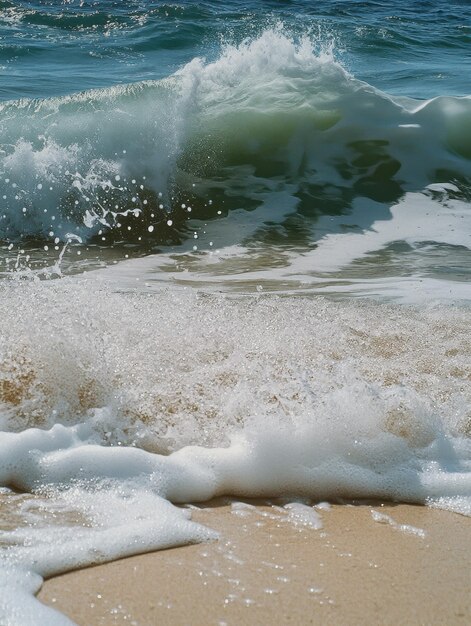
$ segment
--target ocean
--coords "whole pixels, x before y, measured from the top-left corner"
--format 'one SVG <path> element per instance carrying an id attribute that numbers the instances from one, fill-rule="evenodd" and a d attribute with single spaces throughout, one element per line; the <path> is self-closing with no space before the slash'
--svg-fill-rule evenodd
<path id="1" fill-rule="evenodd" d="M 422 504 L 471 516 L 471 3 L 467 1 L 245 0 L 161 2 L 138 0 L 0 0 L 0 495 L 3 499 L 0 580 L 0 624 L 71 624 L 69 619 L 33 598 L 45 576 L 145 551 L 214 538 L 213 530 L 191 522 L 189 509 L 178 506 L 223 496 L 284 498 L 307 502 L 371 499 Z"/>

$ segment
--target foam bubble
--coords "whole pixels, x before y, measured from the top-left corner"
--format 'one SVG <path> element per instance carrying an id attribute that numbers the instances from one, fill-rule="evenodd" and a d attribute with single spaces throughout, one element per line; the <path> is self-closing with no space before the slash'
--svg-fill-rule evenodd
<path id="1" fill-rule="evenodd" d="M 425 538 L 426 534 L 424 530 L 407 524 L 399 524 L 390 516 L 381 512 L 372 509 L 371 512 L 372 519 L 376 522 L 389 525 L 393 528 L 407 534 L 411 534 L 417 536 L 421 538 Z"/>

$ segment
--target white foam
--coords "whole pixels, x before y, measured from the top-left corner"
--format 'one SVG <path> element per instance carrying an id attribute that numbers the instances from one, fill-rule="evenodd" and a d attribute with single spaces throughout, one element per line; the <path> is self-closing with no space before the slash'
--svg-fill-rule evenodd
<path id="1" fill-rule="evenodd" d="M 410 193 L 404 196 L 399 203 L 392 206 L 386 219 L 373 220 L 369 228 L 357 233 L 342 233 L 328 234 L 320 239 L 314 252 L 297 257 L 290 267 L 290 274 L 299 275 L 304 279 L 311 271 L 322 272 L 337 270 L 372 253 L 380 251 L 388 245 L 398 241 L 405 242 L 415 245 L 422 242 L 432 242 L 464 247 L 471 251 L 471 218 L 468 202 L 450 201 L 445 205 L 439 205 L 424 194 Z M 381 214 L 381 205 L 365 198 L 358 198 L 353 204 L 352 215 L 339 217 L 338 221 L 347 226 L 362 223 L 361 213 L 375 214 L 375 209 Z M 319 230 L 323 230 L 323 223 L 333 219 L 324 217 L 319 225 Z M 332 223 L 328 226 L 333 229 Z"/>
<path id="2" fill-rule="evenodd" d="M 299 502 L 291 502 L 283 507 L 288 510 L 288 519 L 296 526 L 306 527 L 318 530 L 322 529 L 323 525 L 321 517 L 317 511 L 312 507 Z"/>
<path id="3" fill-rule="evenodd" d="M 269 250 L 258 244 L 223 245 L 226 240 L 225 232 L 232 232 L 236 240 L 245 241 L 270 217 L 270 209 L 276 213 L 275 221 L 285 218 L 287 213 L 295 209 L 294 197 L 284 203 L 285 213 L 276 209 L 277 203 L 286 200 L 281 193 L 248 219 L 245 211 L 234 211 L 227 218 L 208 224 L 199 238 L 200 252 L 191 255 L 191 241 L 180 250 L 133 260 L 97 272 L 102 278 L 123 288 L 135 289 L 137 277 L 150 289 L 160 289 L 166 283 L 200 286 L 220 290 L 221 287 L 247 292 L 259 287 L 277 291 L 308 290 L 323 293 L 366 295 L 372 297 L 394 299 L 407 304 L 430 302 L 471 302 L 471 288 L 463 276 L 466 272 L 467 256 L 451 261 L 451 248 L 469 254 L 471 247 L 471 215 L 468 202 L 449 198 L 447 194 L 453 186 L 440 183 L 433 191 L 443 190 L 441 202 L 430 196 L 430 185 L 421 193 L 406 193 L 400 201 L 386 210 L 384 206 L 366 198 L 356 198 L 350 215 L 320 217 L 313 228 L 313 236 L 319 236 L 315 246 L 308 249 Z M 437 256 L 446 245 L 448 258 L 440 262 L 446 270 L 436 276 Z M 397 243 L 408 246 L 411 252 L 389 250 Z M 457 277 L 448 269 L 449 265 L 456 267 Z M 209 246 L 210 241 L 217 243 L 216 250 Z"/>
<path id="4" fill-rule="evenodd" d="M 408 534 L 410 534 L 423 538 L 427 535 L 424 530 L 407 524 L 399 524 L 390 516 L 381 512 L 372 509 L 371 512 L 372 519 L 376 522 L 389 525 L 396 530 Z"/>
<path id="5" fill-rule="evenodd" d="M 441 497 L 428 501 L 427 504 L 432 507 L 444 510 L 448 510 L 471 518 L 471 499 L 467 497 L 456 496 L 454 497 Z"/>
<path id="6" fill-rule="evenodd" d="M 63 279 L 56 282 L 1 284 L 0 435 L 0 486 L 44 494 L 43 512 L 60 503 L 54 514 L 68 512 L 80 521 L 38 522 L 38 509 L 24 507 L 21 514 L 35 523 L 3 534 L 2 623 L 15 624 L 15 606 L 24 611 L 16 623 L 35 624 L 39 609 L 26 596 L 36 590 L 42 578 L 74 567 L 151 549 L 210 538 L 215 535 L 188 520 L 188 513 L 169 504 L 202 501 L 216 496 L 305 498 L 316 501 L 344 498 L 376 498 L 450 506 L 471 500 L 471 447 L 466 435 L 469 400 L 469 310 L 440 307 L 416 309 L 365 303 L 333 303 L 317 298 L 234 298 L 174 290 L 152 293 L 114 293 L 94 279 Z M 307 509 L 296 504 L 288 513 L 305 520 Z M 309 524 L 319 525 L 316 511 L 309 506 Z M 53 623 L 51 615 L 44 613 L 43 621 Z"/>

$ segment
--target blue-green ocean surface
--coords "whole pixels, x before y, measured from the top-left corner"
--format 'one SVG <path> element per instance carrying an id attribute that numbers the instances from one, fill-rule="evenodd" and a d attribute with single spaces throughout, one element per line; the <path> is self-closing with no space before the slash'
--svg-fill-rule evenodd
<path id="1" fill-rule="evenodd" d="M 152 280 L 179 279 L 178 274 L 206 283 L 222 279 L 244 290 L 262 282 L 269 289 L 327 287 L 353 285 L 362 292 L 365 280 L 382 281 L 401 296 L 404 275 L 452 282 L 452 294 L 462 299 L 470 272 L 469 205 L 471 170 L 471 108 L 469 77 L 471 73 L 471 3 L 424 1 L 414 3 L 337 1 L 319 2 L 188 2 L 46 1 L 0 3 L 1 50 L 0 115 L 0 238 L 4 269 L 42 271 L 50 267 L 78 271 L 111 261 L 164 251 Z"/>
<path id="2" fill-rule="evenodd" d="M 122 1 L 116 0 L 45 0 L 38 2 L 2 0 L 0 7 L 2 84 L 0 97 L 4 100 L 65 95 L 82 90 L 163 78 L 170 75 L 197 56 L 215 60 L 220 54 L 222 44 L 258 38 L 265 30 L 282 24 L 285 32 L 293 38 L 307 36 L 317 40 L 319 45 L 332 45 L 345 68 L 357 77 L 390 94 L 427 98 L 442 95 L 468 95 L 471 64 L 469 49 L 471 41 L 471 4 L 466 0 L 419 0 L 413 3 L 397 0 L 389 2 L 345 0 L 292 1 L 186 1 L 175 3 L 135 0 Z"/>

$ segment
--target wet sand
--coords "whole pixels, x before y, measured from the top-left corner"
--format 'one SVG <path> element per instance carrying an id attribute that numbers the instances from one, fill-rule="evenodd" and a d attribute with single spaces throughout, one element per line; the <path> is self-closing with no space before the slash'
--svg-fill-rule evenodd
<path id="1" fill-rule="evenodd" d="M 337 506 L 319 512 L 324 527 L 317 530 L 289 520 L 286 511 L 260 504 L 253 508 L 232 508 L 229 501 L 219 501 L 193 511 L 193 519 L 220 531 L 219 541 L 141 555 L 65 574 L 46 581 L 38 596 L 43 602 L 65 613 L 81 626 L 122 624 L 145 626 L 160 624 L 201 626 L 243 624 L 395 624 L 467 624 L 471 622 L 471 519 L 449 512 L 408 505 L 368 504 Z M 372 510 L 388 515 L 396 525 L 386 519 L 380 522 L 373 520 Z M 400 529 L 402 523 L 425 531 L 425 537 L 410 529 Z"/>

